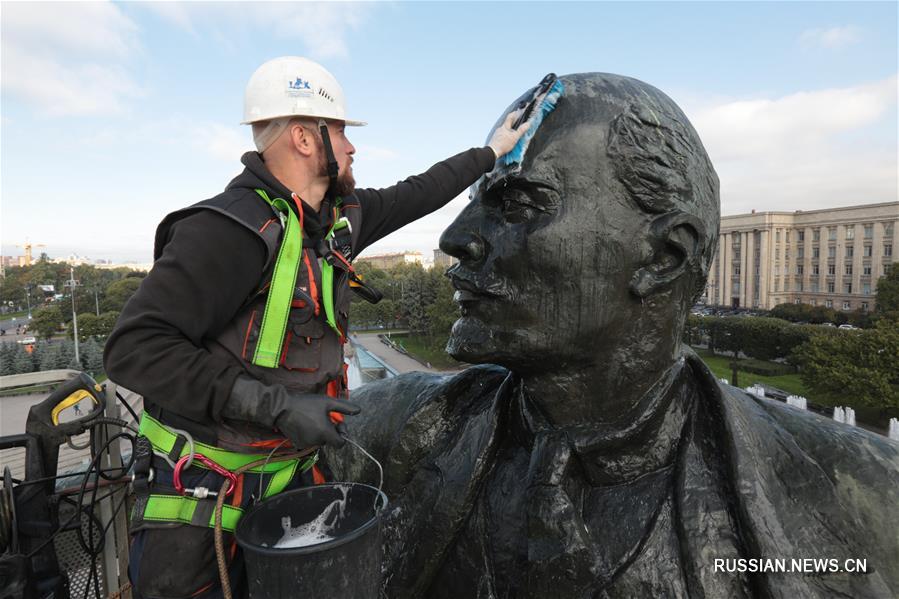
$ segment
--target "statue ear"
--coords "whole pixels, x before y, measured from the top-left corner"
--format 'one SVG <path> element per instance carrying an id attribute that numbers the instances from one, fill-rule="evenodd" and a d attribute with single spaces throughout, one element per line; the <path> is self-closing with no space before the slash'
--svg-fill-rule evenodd
<path id="1" fill-rule="evenodd" d="M 630 282 L 630 290 L 637 296 L 643 298 L 669 287 L 686 271 L 690 271 L 700 258 L 704 226 L 696 217 L 683 213 L 669 213 L 656 218 L 651 225 L 651 245 L 655 249 L 650 262 L 636 271 Z"/>

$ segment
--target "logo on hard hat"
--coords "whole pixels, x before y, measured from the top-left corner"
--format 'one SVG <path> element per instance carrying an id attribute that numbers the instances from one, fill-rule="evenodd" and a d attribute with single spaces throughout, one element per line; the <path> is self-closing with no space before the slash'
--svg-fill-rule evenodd
<path id="1" fill-rule="evenodd" d="M 299 77 L 296 77 L 296 79 L 292 81 L 288 81 L 288 86 L 289 90 L 288 95 L 293 96 L 311 96 L 313 93 L 310 82 Z"/>

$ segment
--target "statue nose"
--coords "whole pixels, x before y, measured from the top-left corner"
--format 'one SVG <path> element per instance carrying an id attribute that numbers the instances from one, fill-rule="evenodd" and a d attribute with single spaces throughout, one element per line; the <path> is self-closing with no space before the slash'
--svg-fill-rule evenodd
<path id="1" fill-rule="evenodd" d="M 472 231 L 467 232 L 459 230 L 460 228 L 452 226 L 444 232 L 440 239 L 439 246 L 446 253 L 463 261 L 469 261 L 476 262 L 482 260 L 485 255 L 485 249 L 486 243 L 480 235 Z"/>

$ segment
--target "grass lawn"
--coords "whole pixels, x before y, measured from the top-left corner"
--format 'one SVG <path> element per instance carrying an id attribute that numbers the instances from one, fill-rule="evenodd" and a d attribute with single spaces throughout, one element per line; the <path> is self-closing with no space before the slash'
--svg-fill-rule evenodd
<path id="1" fill-rule="evenodd" d="M 781 389 L 790 393 L 808 398 L 808 392 L 799 375 L 795 374 L 790 374 L 778 376 L 765 376 L 738 370 L 738 381 L 741 388 L 747 387 L 754 383 L 760 383 Z M 707 350 L 693 348 L 711 370 L 717 378 L 726 378 L 732 383 L 732 370 L 730 366 L 731 358 L 720 355 L 713 355 Z M 809 401 L 815 401 L 811 397 Z"/>
<path id="2" fill-rule="evenodd" d="M 467 364 L 459 362 L 450 357 L 444 350 L 442 344 L 438 349 L 430 345 L 428 336 L 403 334 L 391 336 L 394 342 L 402 345 L 411 356 L 423 363 L 430 363 L 433 368 L 440 370 L 456 370 L 465 368 Z"/>

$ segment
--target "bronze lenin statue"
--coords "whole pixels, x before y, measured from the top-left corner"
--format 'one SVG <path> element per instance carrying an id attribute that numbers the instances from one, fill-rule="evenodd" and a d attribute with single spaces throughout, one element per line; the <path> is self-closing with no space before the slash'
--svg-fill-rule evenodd
<path id="1" fill-rule="evenodd" d="M 447 350 L 457 358 L 479 365 L 451 377 L 413 373 L 364 386 L 352 398 L 365 408 L 351 434 L 384 464 L 390 507 L 384 519 L 384 595 L 391 598 L 590 598 L 899 597 L 899 446 L 882 437 L 720 384 L 680 339 L 686 315 L 703 288 L 718 240 L 719 182 L 696 132 L 672 100 L 646 83 L 616 75 L 593 73 L 563 76 L 564 93 L 534 135 L 519 168 L 497 168 L 474 186 L 472 201 L 442 236 L 441 248 L 461 261 L 449 271 L 463 316 L 455 323 Z M 753 572 L 735 563 L 767 559 L 866 558 L 865 573 Z M 332 457 L 334 472 L 343 479 L 377 481 L 372 467 L 349 451 Z"/>

